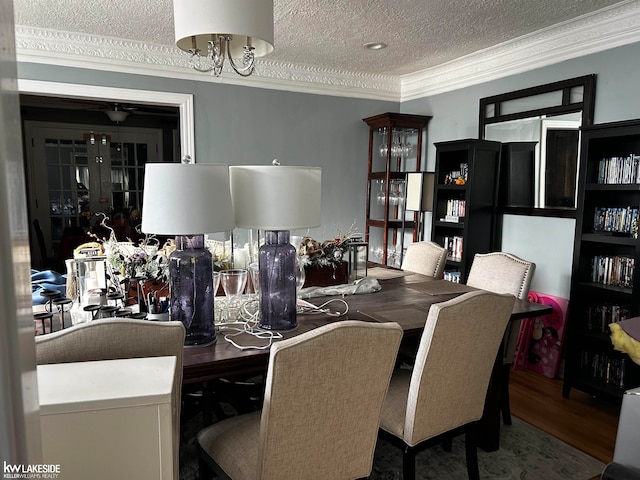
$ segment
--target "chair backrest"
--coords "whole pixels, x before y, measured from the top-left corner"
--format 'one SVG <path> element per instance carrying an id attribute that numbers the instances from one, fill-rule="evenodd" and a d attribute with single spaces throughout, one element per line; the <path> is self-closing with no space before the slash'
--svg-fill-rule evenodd
<path id="1" fill-rule="evenodd" d="M 447 253 L 447 249 L 434 242 L 426 241 L 408 244 L 403 260 L 401 269 L 429 276 L 438 279 L 442 279 L 446 261 Z"/>
<path id="2" fill-rule="evenodd" d="M 512 254 L 504 252 L 494 252 L 485 254 L 475 254 L 466 283 L 470 286 L 497 293 L 509 293 L 520 299 L 526 299 L 528 294 L 535 269 L 535 263 L 524 260 Z"/>
<path id="3" fill-rule="evenodd" d="M 356 321 L 343 321 L 320 327 L 292 338 L 277 343 L 272 346 L 267 376 L 264 402 L 261 420 L 257 478 L 264 480 L 298 480 L 304 478 L 325 478 L 340 479 L 367 477 L 371 472 L 381 412 L 402 335 L 402 328 L 396 323 L 372 323 Z"/>
<path id="4" fill-rule="evenodd" d="M 405 442 L 412 445 L 452 429 L 480 419 L 483 412 L 490 376 L 505 328 L 511 314 L 515 300 L 515 296 L 475 290 L 448 301 L 431 306 L 418 350 L 410 382 L 404 430 Z"/>
<path id="5" fill-rule="evenodd" d="M 120 318 L 94 320 L 90 322 L 78 324 L 60 331 L 35 337 L 36 347 L 36 364 L 49 364 L 159 356 L 176 356 L 173 402 L 173 422 L 174 462 L 175 478 L 178 478 L 179 455 L 181 391 L 182 386 L 185 328 L 181 322 L 157 322 Z"/>
<path id="6" fill-rule="evenodd" d="M 485 254 L 475 254 L 473 262 L 467 280 L 467 285 L 498 293 L 509 293 L 520 299 L 527 299 L 535 269 L 535 263 L 524 260 L 512 254 L 504 252 L 494 252 Z M 513 363 L 518 341 L 519 332 L 522 320 L 509 323 L 505 331 L 503 351 L 503 363 L 508 364 Z"/>

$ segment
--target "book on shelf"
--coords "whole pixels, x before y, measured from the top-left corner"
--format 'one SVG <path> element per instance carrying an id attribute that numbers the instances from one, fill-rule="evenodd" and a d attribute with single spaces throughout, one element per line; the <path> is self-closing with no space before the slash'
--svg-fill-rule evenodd
<path id="1" fill-rule="evenodd" d="M 460 283 L 460 272 L 458 271 L 445 271 L 444 274 L 444 280 L 449 281 L 455 283 Z"/>
<path id="2" fill-rule="evenodd" d="M 616 156 L 599 159 L 598 181 L 599 184 L 640 184 L 640 156 L 632 153 L 626 156 Z"/>
<path id="3" fill-rule="evenodd" d="M 583 373 L 603 382 L 613 385 L 618 388 L 623 389 L 625 386 L 625 378 L 626 358 L 622 358 L 616 357 L 606 352 L 595 352 L 586 350 L 581 352 L 581 369 Z"/>
<path id="4" fill-rule="evenodd" d="M 593 228 L 594 232 L 606 232 L 619 233 L 633 235 L 634 231 L 634 226 L 638 219 L 638 208 L 628 207 L 595 207 L 594 212 Z"/>
<path id="5" fill-rule="evenodd" d="M 463 243 L 463 238 L 460 236 L 445 236 L 443 239 L 443 246 L 447 249 L 449 257 L 455 261 L 462 261 Z"/>
<path id="6" fill-rule="evenodd" d="M 445 217 L 464 217 L 466 208 L 466 201 L 464 200 L 449 199 L 447 200 Z M 448 219 L 444 221 L 449 221 Z M 454 221 L 458 221 L 457 219 Z"/>
<path id="7" fill-rule="evenodd" d="M 597 331 L 597 332 L 609 334 L 608 326 L 612 323 L 617 323 L 630 317 L 630 305 L 604 304 L 591 304 L 587 310 L 587 329 L 590 331 Z"/>
<path id="8" fill-rule="evenodd" d="M 607 285 L 616 286 L 627 288 L 633 288 L 634 265 L 635 261 L 633 257 L 619 256 L 603 256 L 597 255 L 592 258 L 591 267 L 591 282 Z"/>

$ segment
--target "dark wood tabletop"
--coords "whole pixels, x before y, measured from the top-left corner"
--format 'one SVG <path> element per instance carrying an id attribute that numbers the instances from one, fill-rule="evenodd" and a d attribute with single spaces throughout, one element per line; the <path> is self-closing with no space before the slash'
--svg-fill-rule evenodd
<path id="1" fill-rule="evenodd" d="M 321 305 L 330 300 L 340 299 L 347 303 L 334 302 L 327 305 L 333 312 L 344 312 L 348 306 L 347 314 L 338 317 L 320 313 L 298 315 L 298 326 L 294 331 L 282 332 L 282 338 L 288 338 L 333 322 L 347 320 L 380 321 L 395 321 L 403 327 L 405 342 L 417 341 L 422 332 L 430 306 L 456 297 L 475 288 L 408 272 L 379 268 L 369 273 L 378 279 L 381 290 L 374 293 L 340 296 L 326 296 L 307 299 L 315 305 Z M 216 344 L 204 347 L 186 347 L 184 351 L 184 370 L 183 383 L 187 384 L 237 376 L 265 373 L 268 364 L 269 350 L 251 349 L 241 350 L 224 339 L 224 332 L 218 332 Z M 503 372 L 501 354 L 496 360 L 485 404 L 485 411 L 480 423 L 479 446 L 488 452 L 499 449 L 500 413 L 500 391 L 503 383 Z M 552 307 L 517 299 L 512 312 L 511 320 L 542 316 L 552 312 Z M 268 340 L 261 340 L 249 336 L 233 338 L 239 345 L 268 345 Z"/>
<path id="2" fill-rule="evenodd" d="M 298 326 L 294 331 L 282 332 L 283 338 L 288 338 L 329 323 L 345 320 L 382 321 L 396 321 L 403 327 L 406 338 L 419 336 L 426 320 L 426 315 L 431 305 L 448 300 L 474 288 L 424 276 L 400 271 L 393 271 L 396 276 L 391 278 L 383 278 L 394 273 L 382 273 L 379 282 L 382 288 L 378 292 L 366 294 L 326 297 L 319 297 L 308 299 L 311 304 L 320 305 L 331 299 L 342 298 L 348 305 L 348 311 L 346 315 L 338 317 L 322 314 L 298 314 Z M 267 369 L 269 350 L 241 350 L 224 339 L 223 334 L 218 333 L 216 344 L 205 347 L 186 347 L 184 353 L 184 366 L 183 383 L 188 384 L 236 375 L 262 372 Z M 517 300 L 512 313 L 512 319 L 526 318 L 549 314 L 552 310 L 548 306 Z M 236 342 L 248 345 L 261 345 L 260 340 L 252 338 L 237 338 Z M 452 293 L 429 294 L 425 289 L 456 290 Z M 336 311 L 343 311 L 345 306 L 336 304 L 328 306 Z"/>

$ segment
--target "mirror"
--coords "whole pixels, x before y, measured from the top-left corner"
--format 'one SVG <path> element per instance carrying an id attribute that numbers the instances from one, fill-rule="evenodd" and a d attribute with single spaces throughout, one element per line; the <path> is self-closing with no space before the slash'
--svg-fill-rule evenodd
<path id="1" fill-rule="evenodd" d="M 588 75 L 480 99 L 479 138 L 504 142 L 501 172 L 501 205 L 503 213 L 569 217 L 575 217 L 579 160 L 580 126 L 592 125 L 595 99 L 595 75 Z M 517 189 L 516 194 L 505 190 Z"/>

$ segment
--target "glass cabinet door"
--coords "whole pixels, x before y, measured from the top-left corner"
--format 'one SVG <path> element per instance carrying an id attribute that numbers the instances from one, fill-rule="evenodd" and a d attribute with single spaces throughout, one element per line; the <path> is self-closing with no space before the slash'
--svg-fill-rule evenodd
<path id="1" fill-rule="evenodd" d="M 369 126 L 369 143 L 367 201 L 365 240 L 369 246 L 369 263 L 400 268 L 405 248 L 407 244 L 418 240 L 419 224 L 419 212 L 407 211 L 405 207 L 406 201 L 406 173 L 421 171 L 421 155 L 426 126 L 431 117 L 389 113 L 363 119 Z"/>

